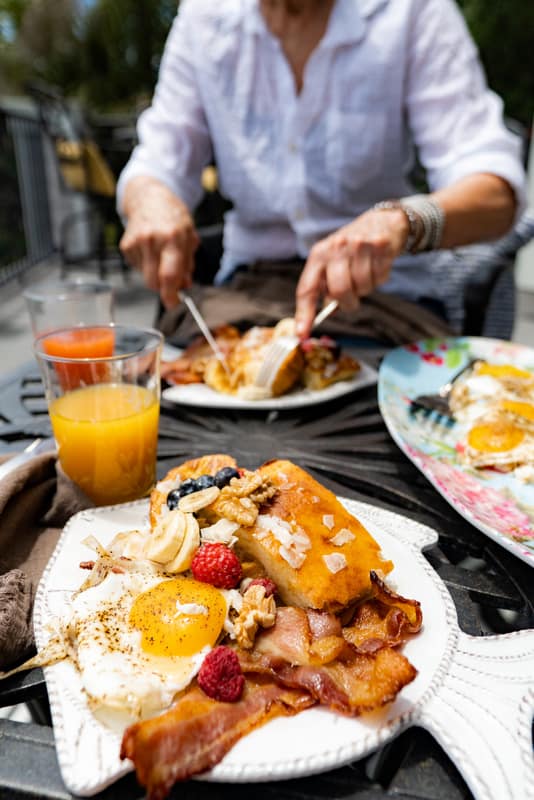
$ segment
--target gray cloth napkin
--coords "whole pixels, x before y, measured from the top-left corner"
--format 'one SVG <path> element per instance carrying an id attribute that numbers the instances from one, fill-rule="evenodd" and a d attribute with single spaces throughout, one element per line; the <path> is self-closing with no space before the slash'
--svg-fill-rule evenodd
<path id="1" fill-rule="evenodd" d="M 61 470 L 54 454 L 47 453 L 29 460 L 8 474 L 0 483 L 0 669 L 4 669 L 27 657 L 34 647 L 33 630 L 31 620 L 34 592 L 45 567 L 55 547 L 64 524 L 75 513 L 93 504 Z"/>

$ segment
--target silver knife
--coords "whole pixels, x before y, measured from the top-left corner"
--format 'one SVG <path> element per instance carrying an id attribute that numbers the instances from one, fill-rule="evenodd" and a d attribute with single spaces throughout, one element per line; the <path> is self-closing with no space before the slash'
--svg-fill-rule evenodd
<path id="1" fill-rule="evenodd" d="M 46 452 L 56 450 L 56 442 L 51 436 L 50 438 L 37 438 L 21 452 L 15 455 L 0 465 L 0 481 L 8 474 L 19 466 L 37 455 Z"/>
<path id="2" fill-rule="evenodd" d="M 230 374 L 225 357 L 211 333 L 207 324 L 192 297 L 185 290 L 180 290 L 178 295 L 190 312 L 203 335 L 204 335 L 214 354 L 223 367 L 228 377 Z"/>

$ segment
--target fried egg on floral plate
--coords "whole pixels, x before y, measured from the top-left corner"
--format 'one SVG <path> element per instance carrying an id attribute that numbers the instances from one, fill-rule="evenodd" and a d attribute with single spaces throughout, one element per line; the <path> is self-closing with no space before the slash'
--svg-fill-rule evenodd
<path id="1" fill-rule="evenodd" d="M 479 360 L 470 372 L 454 383 L 449 402 L 456 420 L 463 424 L 465 432 L 458 447 L 462 463 L 477 468 L 491 468 L 505 472 L 513 471 L 523 481 L 534 481 L 534 373 L 508 364 L 492 364 Z"/>

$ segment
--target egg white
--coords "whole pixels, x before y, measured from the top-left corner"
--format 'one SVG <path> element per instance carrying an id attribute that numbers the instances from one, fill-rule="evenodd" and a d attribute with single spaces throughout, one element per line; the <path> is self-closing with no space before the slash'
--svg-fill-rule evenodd
<path id="1" fill-rule="evenodd" d="M 101 582 L 84 590 L 74 597 L 66 625 L 69 636 L 74 643 L 74 649 L 83 687 L 91 708 L 124 714 L 133 718 L 148 717 L 168 707 L 177 693 L 187 687 L 198 671 L 205 656 L 211 648 L 207 646 L 190 656 L 156 656 L 143 650 L 141 646 L 141 633 L 133 628 L 129 621 L 130 611 L 137 596 L 160 583 L 163 578 L 155 571 L 117 573 L 111 570 Z M 189 608 L 189 614 L 203 610 Z"/>

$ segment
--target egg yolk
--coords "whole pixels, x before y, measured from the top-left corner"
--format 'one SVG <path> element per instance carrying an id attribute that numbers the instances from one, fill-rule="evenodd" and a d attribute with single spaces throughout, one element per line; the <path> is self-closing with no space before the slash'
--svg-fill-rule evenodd
<path id="1" fill-rule="evenodd" d="M 490 375 L 496 378 L 512 378 L 514 377 L 527 379 L 532 378 L 532 374 L 528 371 L 521 369 L 509 364 L 505 364 L 499 365 L 495 364 L 481 363 L 477 369 L 477 374 Z"/>
<path id="2" fill-rule="evenodd" d="M 531 403 L 518 401 L 504 400 L 501 405 L 503 409 L 507 410 L 530 421 L 534 421 L 534 407 Z"/>
<path id="3" fill-rule="evenodd" d="M 524 432 L 518 428 L 505 422 L 497 422 L 492 424 L 483 424 L 473 427 L 469 432 L 467 439 L 470 446 L 475 449 L 482 452 L 503 452 L 511 450 L 521 443 L 524 437 Z"/>
<path id="4" fill-rule="evenodd" d="M 171 657 L 193 655 L 205 647 L 214 645 L 222 629 L 225 620 L 227 607 L 225 599 L 220 591 L 208 584 L 181 577 L 177 577 L 160 583 L 138 596 L 132 606 L 129 618 L 130 624 L 142 634 L 141 646 L 143 650 L 154 655 Z"/>

